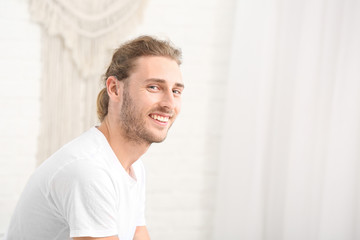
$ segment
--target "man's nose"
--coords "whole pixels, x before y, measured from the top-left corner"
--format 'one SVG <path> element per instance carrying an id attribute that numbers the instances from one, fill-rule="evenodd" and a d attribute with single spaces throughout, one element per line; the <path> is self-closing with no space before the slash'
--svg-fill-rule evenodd
<path id="1" fill-rule="evenodd" d="M 175 101 L 174 94 L 171 89 L 170 91 L 168 91 L 164 93 L 160 103 L 162 107 L 166 108 L 171 110 L 175 108 L 176 103 Z"/>

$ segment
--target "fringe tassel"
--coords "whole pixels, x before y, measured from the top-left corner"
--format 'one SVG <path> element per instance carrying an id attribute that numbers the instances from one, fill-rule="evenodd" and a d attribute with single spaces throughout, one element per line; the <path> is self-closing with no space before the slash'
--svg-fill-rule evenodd
<path id="1" fill-rule="evenodd" d="M 104 72 L 105 65 L 110 61 L 109 56 L 114 49 L 134 30 L 136 25 L 141 22 L 146 3 L 144 0 L 35 0 L 29 0 L 29 10 L 33 20 L 40 24 L 43 28 L 42 34 L 43 50 L 43 64 L 41 90 L 41 126 L 39 136 L 37 157 L 39 164 L 67 142 L 87 129 L 97 123 L 96 110 L 96 96 L 100 89 L 99 82 L 101 76 Z"/>
<path id="2" fill-rule="evenodd" d="M 71 56 L 81 75 L 86 78 L 99 72 L 102 68 L 99 69 L 100 64 L 104 61 L 104 53 L 112 49 L 123 39 L 141 22 L 146 3 L 144 0 L 115 0 L 109 1 L 87 0 L 74 0 L 70 1 L 64 0 L 60 1 L 52 0 L 30 0 L 29 7 L 30 14 L 33 20 L 41 25 L 45 31 L 51 36 L 57 36 L 61 38 L 66 48 L 70 50 Z M 84 6 L 80 10 L 79 6 Z"/>

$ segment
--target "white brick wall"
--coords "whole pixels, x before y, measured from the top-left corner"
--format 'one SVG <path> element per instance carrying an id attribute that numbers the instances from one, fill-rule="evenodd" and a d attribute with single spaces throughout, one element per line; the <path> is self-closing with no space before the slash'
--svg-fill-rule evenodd
<path id="1" fill-rule="evenodd" d="M 228 59 L 231 35 L 233 12 L 235 1 L 207 0 L 194 1 L 190 0 L 177 1 L 153 0 L 149 3 L 143 25 L 138 29 L 137 34 L 149 34 L 167 36 L 183 50 L 183 63 L 182 67 L 185 86 L 182 111 L 179 118 L 170 131 L 168 138 L 164 143 L 153 145 L 144 157 L 148 175 L 147 208 L 147 221 L 151 237 L 158 240 L 177 239 L 196 240 L 211 239 L 213 208 L 215 196 L 215 182 L 217 174 L 217 161 L 221 131 L 222 113 L 228 66 Z"/>
<path id="2" fill-rule="evenodd" d="M 186 87 L 183 97 L 183 109 L 177 121 L 171 129 L 167 140 L 161 144 L 154 144 L 143 158 L 147 171 L 148 178 L 147 203 L 147 220 L 152 239 L 160 240 L 177 239 L 195 240 L 209 239 L 211 234 L 217 167 L 218 147 L 221 136 L 222 113 L 227 73 L 229 49 L 232 26 L 232 11 L 235 0 L 222 1 L 218 0 L 179 1 L 157 0 L 149 0 L 143 25 L 139 27 L 133 35 L 148 34 L 168 37 L 183 50 L 183 76 Z M 34 167 L 39 114 L 39 93 L 40 47 L 39 28 L 28 22 L 27 4 L 26 0 L 0 1 L 1 50 L 0 61 L 0 104 L 2 111 L 0 129 L 1 133 L 0 178 L 0 233 L 5 227 L 11 212 L 25 182 Z"/>
<path id="3" fill-rule="evenodd" d="M 0 126 L 0 197 L 0 234 L 4 232 L 21 191 L 29 176 L 35 167 L 36 162 L 35 157 L 37 140 L 39 125 L 39 106 L 40 60 L 40 34 L 39 27 L 29 22 L 29 17 L 27 9 L 27 2 L 24 0 L 16 0 L 12 1 L 0 1 L 0 107 L 1 111 Z"/>

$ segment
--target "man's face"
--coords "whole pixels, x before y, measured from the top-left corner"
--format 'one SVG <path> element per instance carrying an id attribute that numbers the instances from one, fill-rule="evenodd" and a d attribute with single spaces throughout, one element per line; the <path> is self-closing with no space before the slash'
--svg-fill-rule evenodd
<path id="1" fill-rule="evenodd" d="M 183 90 L 183 85 L 181 73 L 178 65 L 175 61 L 165 57 L 150 56 L 141 57 L 135 61 L 136 66 L 125 83 L 123 94 L 123 101 L 120 113 L 120 119 L 122 127 L 125 131 L 126 136 L 129 140 L 139 142 L 145 142 L 150 144 L 154 142 L 162 142 L 166 137 L 168 130 L 174 121 L 180 111 L 181 105 L 181 94 Z"/>

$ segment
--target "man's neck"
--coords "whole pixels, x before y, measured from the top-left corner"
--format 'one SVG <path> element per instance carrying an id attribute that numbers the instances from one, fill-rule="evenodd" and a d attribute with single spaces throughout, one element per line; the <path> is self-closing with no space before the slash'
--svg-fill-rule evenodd
<path id="1" fill-rule="evenodd" d="M 122 131 L 121 127 L 116 125 L 115 123 L 111 123 L 108 121 L 104 120 L 98 128 L 103 134 L 106 138 L 113 151 L 121 164 L 125 170 L 129 173 L 131 168 L 132 164 L 136 161 L 146 152 L 150 145 L 149 143 L 132 141 L 127 138 Z"/>

